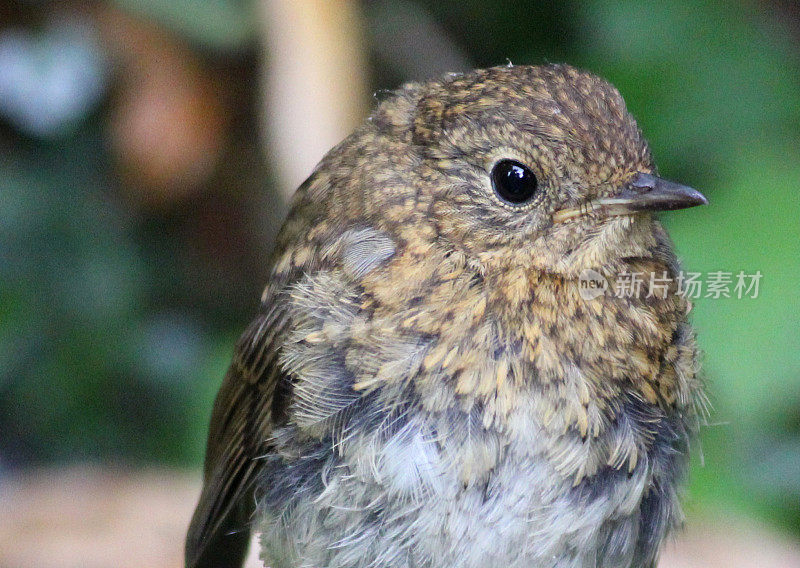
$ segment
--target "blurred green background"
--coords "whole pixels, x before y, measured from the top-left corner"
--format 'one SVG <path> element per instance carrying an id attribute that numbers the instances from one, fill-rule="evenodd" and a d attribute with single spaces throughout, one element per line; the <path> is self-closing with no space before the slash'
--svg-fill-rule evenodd
<path id="1" fill-rule="evenodd" d="M 301 101 L 273 99 L 285 91 L 272 87 L 314 67 L 303 55 L 325 47 L 325 36 L 286 2 L 218 0 L 121 0 L 114 2 L 4 2 L 0 12 L 0 477 L 38 466 L 90 463 L 130 467 L 161 465 L 197 468 L 201 463 L 210 406 L 238 336 L 255 310 L 266 275 L 265 260 L 285 209 L 286 189 L 320 156 L 303 145 L 330 116 L 333 131 L 354 121 L 320 89 Z M 389 0 L 329 3 L 320 28 L 350 45 L 341 60 L 322 69 L 353 90 L 348 113 L 363 117 L 371 103 L 369 95 L 410 80 L 481 66 L 569 61 L 610 79 L 620 90 L 651 144 L 662 175 L 703 190 L 711 206 L 665 217 L 687 270 L 762 273 L 758 298 L 698 298 L 692 315 L 700 337 L 713 411 L 695 450 L 688 509 L 713 516 L 733 513 L 757 519 L 800 538 L 800 10 L 794 1 L 561 1 Z M 283 123 L 278 109 L 302 104 L 299 121 Z M 297 54 L 287 46 L 311 46 Z"/>

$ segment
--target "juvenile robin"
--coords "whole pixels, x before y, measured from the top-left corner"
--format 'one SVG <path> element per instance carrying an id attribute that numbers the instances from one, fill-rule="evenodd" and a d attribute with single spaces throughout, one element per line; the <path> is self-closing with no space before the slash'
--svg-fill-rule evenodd
<path id="1" fill-rule="evenodd" d="M 648 145 L 615 88 L 595 76 L 564 65 L 499 67 L 402 87 L 381 103 L 362 127 L 329 152 L 299 190 L 279 240 L 258 315 L 240 339 L 213 409 L 205 468 L 205 484 L 187 536 L 187 567 L 239 567 L 252 530 L 260 532 L 261 558 L 270 567 L 557 568 L 653 567 L 665 536 L 682 521 L 677 494 L 687 467 L 687 447 L 699 421 L 702 396 L 694 337 L 687 320 L 688 304 L 671 283 L 658 294 L 650 282 L 674 282 L 679 269 L 669 237 L 651 213 L 707 203 L 698 191 L 658 178 Z M 591 300 L 580 293 L 585 271 L 602 276 L 610 286 Z M 611 294 L 620 279 L 634 273 L 645 284 L 637 294 Z"/>

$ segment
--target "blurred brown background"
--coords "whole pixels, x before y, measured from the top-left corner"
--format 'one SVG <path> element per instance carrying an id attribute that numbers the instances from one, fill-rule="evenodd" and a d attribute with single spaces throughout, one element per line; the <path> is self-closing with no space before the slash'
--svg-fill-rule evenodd
<path id="1" fill-rule="evenodd" d="M 324 153 L 364 118 L 376 99 L 401 83 L 480 66 L 566 61 L 603 75 L 618 86 L 652 145 L 663 175 L 701 189 L 713 204 L 688 216 L 665 216 L 688 271 L 762 272 L 758 298 L 697 298 L 693 317 L 699 332 L 714 410 L 694 455 L 686 532 L 667 552 L 662 567 L 800 567 L 800 198 L 800 10 L 795 2 L 570 0 L 561 2 L 450 0 L 219 0 L 11 1 L 0 2 L 0 567 L 180 567 L 183 535 L 196 497 L 210 406 L 237 337 L 256 308 L 267 271 L 266 258 L 292 192 Z"/>

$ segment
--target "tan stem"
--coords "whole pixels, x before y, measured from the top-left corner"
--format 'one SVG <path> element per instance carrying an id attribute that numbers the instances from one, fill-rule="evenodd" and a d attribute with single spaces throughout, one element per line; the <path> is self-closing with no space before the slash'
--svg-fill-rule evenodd
<path id="1" fill-rule="evenodd" d="M 268 156 L 274 166 L 281 194 L 287 200 L 325 153 L 351 131 L 365 117 L 368 107 L 368 93 L 363 30 L 358 2 L 347 0 L 263 0 L 258 4 L 265 33 L 265 60 L 263 90 L 263 124 Z"/>

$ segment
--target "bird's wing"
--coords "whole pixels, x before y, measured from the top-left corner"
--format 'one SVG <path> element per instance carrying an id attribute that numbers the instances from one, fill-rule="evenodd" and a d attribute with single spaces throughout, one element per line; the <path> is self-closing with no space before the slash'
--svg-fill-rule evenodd
<path id="1" fill-rule="evenodd" d="M 290 322 L 288 290 L 307 270 L 313 258 L 302 262 L 289 262 L 290 268 L 277 275 L 273 272 L 272 280 L 262 299 L 260 311 L 237 342 L 233 358 L 216 398 L 211 417 L 204 471 L 204 485 L 188 531 L 185 546 L 185 568 L 238 568 L 243 564 L 250 538 L 250 525 L 255 508 L 254 485 L 269 448 L 269 442 L 278 414 L 284 414 L 289 404 L 287 393 L 288 376 L 281 369 L 279 358 L 285 339 L 290 332 Z M 325 210 L 322 204 L 304 198 L 317 177 L 315 172 L 297 190 L 293 207 L 277 239 L 273 266 L 282 259 L 292 259 L 292 244 L 301 240 Z"/>
<path id="2" fill-rule="evenodd" d="M 273 422 L 272 411 L 276 404 L 275 393 L 279 386 L 281 372 L 277 361 L 280 342 L 288 326 L 285 307 L 279 294 L 264 302 L 261 312 L 245 331 L 237 344 L 233 361 L 225 377 L 214 404 L 208 441 L 204 478 L 204 486 L 188 532 L 185 551 L 186 568 L 238 568 L 243 562 L 250 536 L 249 523 L 255 506 L 252 493 L 260 462 L 257 458 L 267 452 L 266 443 L 270 436 Z"/>
<path id="3" fill-rule="evenodd" d="M 344 427 L 342 419 L 365 394 L 354 390 L 355 377 L 342 355 L 351 343 L 350 331 L 363 299 L 358 280 L 394 255 L 395 243 L 386 235 L 365 225 L 343 232 L 335 231 L 336 224 L 327 223 L 330 233 L 317 239 L 325 245 L 307 249 L 311 228 L 317 226 L 327 210 L 319 191 L 307 199 L 308 189 L 329 183 L 315 173 L 297 190 L 295 205 L 278 239 L 272 282 L 263 300 L 261 310 L 237 343 L 234 358 L 214 403 L 207 448 L 203 490 L 188 531 L 185 552 L 186 568 L 238 568 L 243 562 L 249 540 L 249 526 L 255 507 L 254 486 L 269 453 L 274 425 L 288 421 L 311 436 L 321 437 Z M 369 338 L 352 360 L 366 359 L 376 348 Z M 396 338 L 383 338 L 396 351 Z M 306 339 L 323 336 L 323 341 Z"/>

